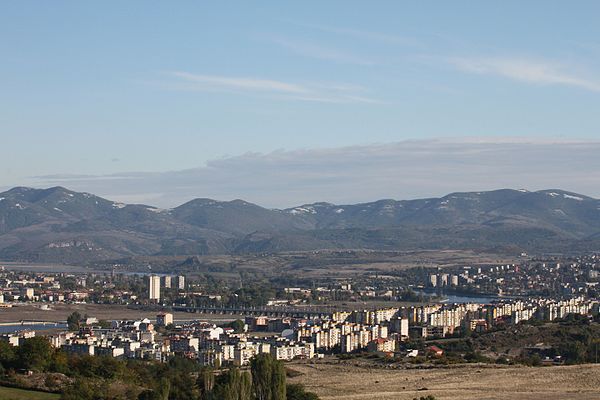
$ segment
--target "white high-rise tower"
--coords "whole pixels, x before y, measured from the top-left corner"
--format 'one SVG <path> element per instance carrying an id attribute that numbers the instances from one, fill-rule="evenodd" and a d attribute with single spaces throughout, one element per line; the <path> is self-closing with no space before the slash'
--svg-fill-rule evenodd
<path id="1" fill-rule="evenodd" d="M 177 277 L 177 288 L 183 290 L 185 289 L 185 276 L 181 275 Z"/>
<path id="2" fill-rule="evenodd" d="M 149 299 L 152 300 L 160 300 L 160 282 L 161 284 L 160 276 L 152 275 L 149 278 Z"/>

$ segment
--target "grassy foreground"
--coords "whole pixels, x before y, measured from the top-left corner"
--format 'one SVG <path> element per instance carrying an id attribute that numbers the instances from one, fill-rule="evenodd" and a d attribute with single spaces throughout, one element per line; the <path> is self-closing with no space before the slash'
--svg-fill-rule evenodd
<path id="1" fill-rule="evenodd" d="M 58 400 L 60 395 L 56 394 L 34 391 L 5 387 L 0 386 L 0 400 Z"/>

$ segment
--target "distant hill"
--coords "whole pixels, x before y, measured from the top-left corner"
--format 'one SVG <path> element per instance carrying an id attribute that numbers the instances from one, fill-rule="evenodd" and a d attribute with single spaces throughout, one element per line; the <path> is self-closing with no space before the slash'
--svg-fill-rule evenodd
<path id="1" fill-rule="evenodd" d="M 559 190 L 526 191 L 505 189 L 485 192 L 453 193 L 441 198 L 410 200 L 381 200 L 369 203 L 346 205 L 315 203 L 282 210 L 267 209 L 241 200 L 223 201 L 196 199 L 172 209 L 164 210 L 149 206 L 117 203 L 91 194 L 74 192 L 61 187 L 42 189 L 17 187 L 0 194 L 0 259 L 9 260 L 67 262 L 81 262 L 116 259 L 136 255 L 189 255 L 270 252 L 332 248 L 361 248 L 395 250 L 458 248 L 503 251 L 555 252 L 597 250 L 600 246 L 600 201 L 583 195 Z"/>

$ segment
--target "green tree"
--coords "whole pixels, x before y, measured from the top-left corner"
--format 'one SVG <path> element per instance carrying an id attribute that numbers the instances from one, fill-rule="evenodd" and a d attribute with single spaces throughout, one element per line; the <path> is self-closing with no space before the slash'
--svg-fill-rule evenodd
<path id="1" fill-rule="evenodd" d="M 167 378 L 163 377 L 160 381 L 159 386 L 156 392 L 157 392 L 158 395 L 157 400 L 167 400 L 169 397 L 169 395 L 171 387 L 171 383 Z"/>
<path id="2" fill-rule="evenodd" d="M 271 395 L 272 373 L 272 364 L 274 360 L 270 355 L 264 354 L 259 354 L 251 360 L 251 368 L 252 378 L 255 395 L 257 400 L 273 400 Z"/>
<path id="3" fill-rule="evenodd" d="M 217 377 L 214 388 L 207 397 L 211 400 L 252 400 L 252 380 L 247 372 L 242 372 L 236 368 L 231 368 L 229 371 Z"/>
<path id="4" fill-rule="evenodd" d="M 77 379 L 74 384 L 66 388 L 63 392 L 61 396 L 61 400 L 94 400 L 95 390 L 86 379 Z"/>
<path id="5" fill-rule="evenodd" d="M 240 385 L 240 400 L 251 400 L 253 397 L 253 393 L 252 380 L 250 374 L 246 372 L 243 372 L 241 376 Z"/>
<path id="6" fill-rule="evenodd" d="M 67 319 L 68 330 L 75 331 L 79 330 L 82 317 L 80 313 L 76 311 L 75 311 L 69 315 Z"/>
<path id="7" fill-rule="evenodd" d="M 285 368 L 283 362 L 279 361 L 273 361 L 272 378 L 272 400 L 286 400 L 286 375 Z"/>
<path id="8" fill-rule="evenodd" d="M 208 367 L 203 369 L 199 374 L 197 381 L 197 384 L 201 392 L 205 396 L 202 398 L 207 398 L 214 388 L 215 384 L 215 376 L 214 372 L 212 368 Z"/>
<path id="9" fill-rule="evenodd" d="M 57 372 L 67 374 L 71 372 L 68 365 L 69 361 L 66 353 L 62 351 L 55 351 L 52 358 L 50 363 L 49 368 L 52 372 Z"/>
<path id="10" fill-rule="evenodd" d="M 244 329 L 245 325 L 244 321 L 243 321 L 239 319 L 232 321 L 229 325 L 229 327 L 233 328 L 235 332 L 236 333 L 240 333 L 244 332 Z"/>
<path id="11" fill-rule="evenodd" d="M 22 345 L 19 346 L 17 352 L 18 365 L 22 368 L 38 371 L 45 371 L 52 360 L 54 351 L 49 341 L 43 337 L 33 337 L 25 340 Z"/>
<path id="12" fill-rule="evenodd" d="M 198 393 L 195 382 L 192 378 L 190 373 L 185 371 L 168 371 L 167 377 L 169 382 L 168 395 L 168 400 L 192 400 L 197 399 Z"/>
<path id="13" fill-rule="evenodd" d="M 254 388 L 254 392 L 257 400 L 286 400 L 286 379 L 285 370 L 282 362 L 276 360 L 269 354 L 260 354 L 251 359 L 251 366 L 252 380 Z"/>
<path id="14" fill-rule="evenodd" d="M 159 382 L 156 388 L 152 389 L 148 389 L 141 392 L 138 396 L 138 400 L 169 400 L 169 394 L 171 386 L 170 382 L 167 378 L 163 377 Z"/>
<path id="15" fill-rule="evenodd" d="M 0 364 L 6 369 L 13 367 L 16 357 L 15 350 L 13 346 L 6 342 L 0 340 Z"/>

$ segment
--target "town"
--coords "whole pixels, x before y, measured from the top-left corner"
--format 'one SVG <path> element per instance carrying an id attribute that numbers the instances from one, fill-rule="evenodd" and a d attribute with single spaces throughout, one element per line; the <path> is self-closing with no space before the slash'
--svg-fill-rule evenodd
<path id="1" fill-rule="evenodd" d="M 14 331 L 1 334 L 0 339 L 14 346 L 35 335 L 45 335 L 53 346 L 71 354 L 100 355 L 165 362 L 174 356 L 196 360 L 200 365 L 218 368 L 230 366 L 245 367 L 255 355 L 267 353 L 277 360 L 285 361 L 318 359 L 337 354 L 373 353 L 388 358 L 409 360 L 421 357 L 432 359 L 442 356 L 444 349 L 428 344 L 437 339 L 465 337 L 531 321 L 550 322 L 576 315 L 592 319 L 599 315 L 599 305 L 596 289 L 598 282 L 598 256 L 594 254 L 570 259 L 529 260 L 519 265 L 473 266 L 421 269 L 383 277 L 361 276 L 352 281 L 328 282 L 327 286 L 275 288 L 262 297 L 250 296 L 252 287 L 227 291 L 223 284 L 217 292 L 198 279 L 189 279 L 185 275 L 145 274 L 120 275 L 115 273 L 93 274 L 46 273 L 3 270 L 0 275 L 0 306 L 6 309 L 33 306 L 46 311 L 61 303 L 71 306 L 74 311 L 66 321 L 53 321 L 58 325 L 51 332 L 28 330 L 26 326 L 43 321 L 13 321 Z M 116 304 L 135 309 L 146 317 L 123 319 L 117 313 L 110 320 L 79 314 L 77 306 L 89 303 L 108 306 Z M 482 300 L 476 296 L 460 302 L 451 302 L 453 292 L 483 295 L 506 294 Z M 411 276 L 417 284 L 393 286 Z M 174 312 L 190 317 L 174 320 Z M 219 321 L 211 320 L 211 315 L 225 317 Z"/>

